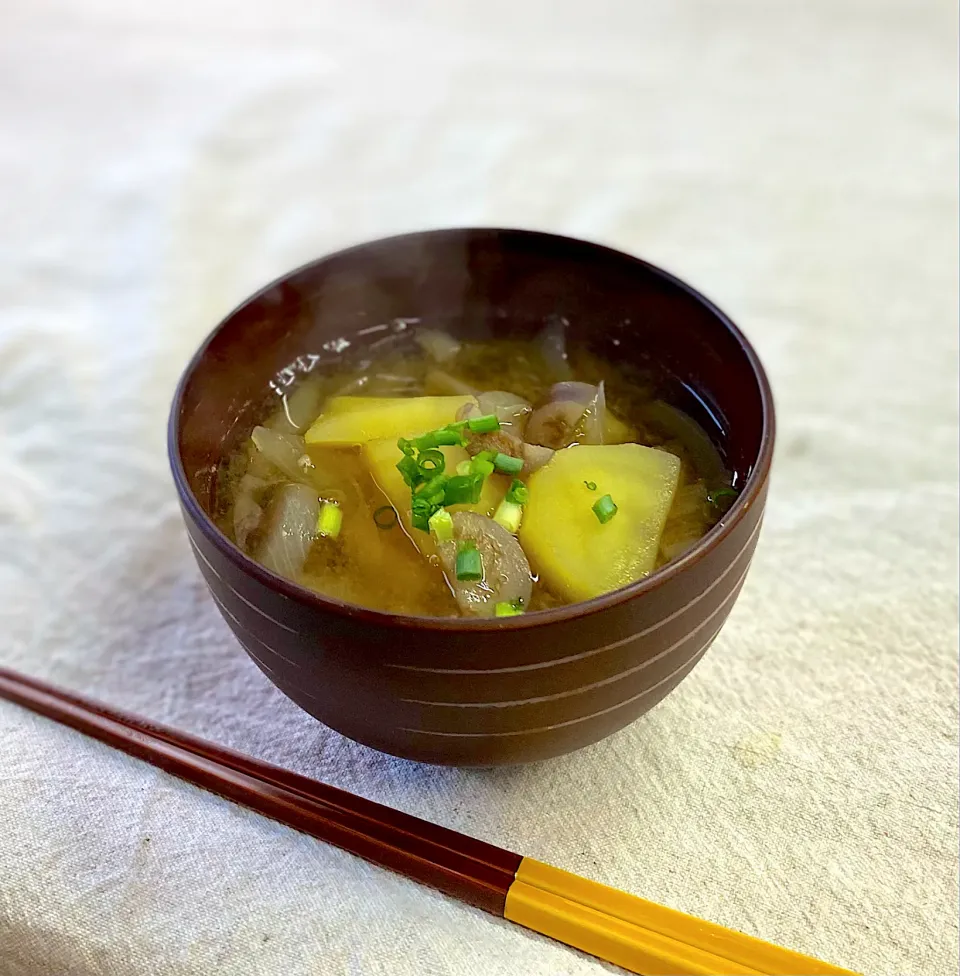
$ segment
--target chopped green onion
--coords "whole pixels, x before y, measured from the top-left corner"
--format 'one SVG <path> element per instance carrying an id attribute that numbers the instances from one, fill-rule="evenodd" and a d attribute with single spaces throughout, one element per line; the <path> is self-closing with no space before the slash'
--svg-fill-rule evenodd
<path id="1" fill-rule="evenodd" d="M 414 495 L 414 499 L 425 500 L 433 505 L 434 509 L 442 504 L 447 484 L 450 480 L 444 475 L 436 475 L 420 487 Z"/>
<path id="2" fill-rule="evenodd" d="M 522 506 L 505 498 L 499 505 L 493 517 L 494 521 L 500 525 L 509 532 L 515 535 L 519 529 L 523 512 Z"/>
<path id="3" fill-rule="evenodd" d="M 435 432 L 429 432 L 413 439 L 410 443 L 414 446 L 416 450 L 422 451 L 436 447 L 437 443 L 435 437 Z"/>
<path id="4" fill-rule="evenodd" d="M 437 475 L 413 492 L 411 506 L 412 522 L 415 527 L 425 532 L 429 531 L 429 518 L 443 505 L 446 487 L 449 480 L 445 475 Z"/>
<path id="5" fill-rule="evenodd" d="M 414 443 L 410 440 L 402 437 L 397 440 L 397 446 L 404 455 L 411 456 L 414 454 L 415 450 Z"/>
<path id="6" fill-rule="evenodd" d="M 500 430 L 500 422 L 495 414 L 489 414 L 467 420 L 467 428 L 473 433 L 488 433 Z"/>
<path id="7" fill-rule="evenodd" d="M 493 460 L 493 464 L 498 471 L 508 474 L 519 474 L 523 468 L 524 462 L 522 458 L 514 457 L 501 453 L 497 453 Z"/>
<path id="8" fill-rule="evenodd" d="M 602 525 L 606 523 L 616 514 L 618 509 L 616 505 L 609 494 L 601 497 L 591 508 Z"/>
<path id="9" fill-rule="evenodd" d="M 495 606 L 495 617 L 508 617 L 523 614 L 522 600 L 518 600 L 498 602 Z"/>
<path id="10" fill-rule="evenodd" d="M 419 506 L 415 500 L 412 507 L 411 516 L 411 521 L 414 527 L 425 532 L 429 532 L 429 519 L 432 514 L 431 506 L 423 504 Z"/>
<path id="11" fill-rule="evenodd" d="M 443 489 L 449 479 L 445 474 L 440 473 L 432 475 L 418 490 L 416 494 L 428 497 Z"/>
<path id="12" fill-rule="evenodd" d="M 485 459 L 474 458 L 470 465 L 470 472 L 478 474 L 484 477 L 494 474 L 495 466 L 493 462 Z"/>
<path id="13" fill-rule="evenodd" d="M 583 481 L 584 484 L 588 490 L 593 491 L 597 491 L 597 484 L 592 481 Z"/>
<path id="14" fill-rule="evenodd" d="M 505 499 L 497 506 L 497 510 L 493 514 L 493 519 L 498 525 L 502 525 L 511 535 L 516 535 L 520 530 L 520 521 L 523 517 L 523 506 L 519 505 L 515 502 L 509 502 Z"/>
<path id="15" fill-rule="evenodd" d="M 426 476 L 430 477 L 443 473 L 445 466 L 445 458 L 442 452 L 438 450 L 433 449 L 421 451 L 417 460 L 420 471 Z"/>
<path id="16" fill-rule="evenodd" d="M 707 501 L 712 505 L 717 505 L 725 498 L 736 498 L 739 494 L 737 490 L 730 487 L 721 487 L 707 494 Z"/>
<path id="17" fill-rule="evenodd" d="M 450 428 L 442 428 L 436 432 L 436 436 L 438 445 L 444 445 L 453 446 L 462 444 L 462 435 L 459 430 Z"/>
<path id="18" fill-rule="evenodd" d="M 448 506 L 458 504 L 474 504 L 479 501 L 483 483 L 483 476 L 472 473 L 464 476 L 459 475 L 449 479 L 446 485 L 443 503 Z"/>
<path id="19" fill-rule="evenodd" d="M 398 522 L 398 518 L 396 510 L 391 505 L 385 505 L 373 511 L 373 519 L 377 527 L 382 530 L 388 530 L 393 528 Z"/>
<path id="20" fill-rule="evenodd" d="M 505 496 L 507 501 L 521 505 L 526 504 L 529 499 L 529 490 L 523 482 L 514 478 Z"/>
<path id="21" fill-rule="evenodd" d="M 416 460 L 411 456 L 405 454 L 403 458 L 397 463 L 396 467 L 403 477 L 405 482 L 409 487 L 415 488 L 425 479 Z"/>
<path id="22" fill-rule="evenodd" d="M 343 518 L 343 512 L 337 503 L 323 502 L 317 520 L 317 531 L 320 536 L 336 539 L 340 534 Z"/>
<path id="23" fill-rule="evenodd" d="M 473 459 L 477 461 L 493 461 L 498 452 L 488 450 L 486 451 L 481 451 L 475 455 Z"/>
<path id="24" fill-rule="evenodd" d="M 456 470 L 457 475 L 462 476 L 468 476 L 472 471 L 472 462 L 469 460 L 465 460 L 458 463 Z"/>
<path id="25" fill-rule="evenodd" d="M 440 446 L 445 446 L 459 445 L 462 439 L 460 434 L 456 431 L 442 428 L 437 430 L 429 432 L 414 439 L 414 443 L 418 449 L 422 451 Z"/>
<path id="26" fill-rule="evenodd" d="M 436 537 L 439 542 L 443 543 L 452 541 L 454 537 L 454 526 L 452 516 L 444 508 L 440 508 L 429 518 L 428 525 L 430 530 Z"/>
<path id="27" fill-rule="evenodd" d="M 456 561 L 456 576 L 459 581 L 477 582 L 483 579 L 483 571 L 481 555 L 472 541 L 462 542 L 458 545 Z"/>

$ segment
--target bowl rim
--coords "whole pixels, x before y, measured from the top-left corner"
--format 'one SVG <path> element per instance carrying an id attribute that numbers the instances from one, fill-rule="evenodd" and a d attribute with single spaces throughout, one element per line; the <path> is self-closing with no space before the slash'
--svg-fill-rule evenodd
<path id="1" fill-rule="evenodd" d="M 755 349 L 729 316 L 700 292 L 671 273 L 639 257 L 598 242 L 545 231 L 489 226 L 441 228 L 403 233 L 361 242 L 326 254 L 282 274 L 246 298 L 223 317 L 202 342 L 185 367 L 175 389 L 167 424 L 168 456 L 179 500 L 208 541 L 240 571 L 294 602 L 379 627 L 469 633 L 523 630 L 577 619 L 625 604 L 674 580 L 699 563 L 729 537 L 757 501 L 770 472 L 775 438 L 775 408 L 769 380 Z M 619 259 L 626 258 L 703 305 L 731 335 L 748 361 L 760 391 L 762 422 L 759 453 L 735 502 L 720 520 L 687 552 L 640 580 L 594 598 L 559 607 L 499 618 L 429 617 L 378 610 L 323 595 L 276 574 L 257 563 L 224 534 L 200 504 L 189 484 L 179 449 L 183 400 L 187 385 L 216 337 L 240 311 L 283 283 L 319 265 L 375 245 L 380 246 L 410 238 L 436 238 L 477 233 L 518 236 L 584 245 Z"/>

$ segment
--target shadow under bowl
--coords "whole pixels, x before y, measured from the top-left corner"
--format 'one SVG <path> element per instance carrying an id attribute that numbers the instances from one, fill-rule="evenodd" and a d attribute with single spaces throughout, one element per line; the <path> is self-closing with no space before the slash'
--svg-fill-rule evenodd
<path id="1" fill-rule="evenodd" d="M 454 765 L 490 765 L 544 759 L 594 743 L 635 720 L 667 695 L 696 665 L 719 632 L 744 582 L 760 530 L 774 441 L 774 411 L 769 385 L 754 350 L 729 319 L 701 295 L 674 277 L 636 258 L 598 245 L 539 232 L 496 229 L 454 229 L 408 234 L 356 246 L 308 264 L 269 285 L 225 318 L 190 362 L 174 397 L 169 428 L 169 455 L 190 542 L 213 598 L 241 644 L 269 679 L 297 704 L 334 730 L 376 749 L 418 761 Z M 440 324 L 459 338 L 530 336 L 556 316 L 562 318 L 571 347 L 581 345 L 612 364 L 656 362 L 672 376 L 718 441 L 740 496 L 721 521 L 685 555 L 635 584 L 586 602 L 507 619 L 477 620 L 397 616 L 326 598 L 273 574 L 250 559 L 219 530 L 214 520 L 218 471 L 267 408 L 303 372 L 334 369 L 345 355 L 375 359 L 384 342 L 413 323 Z"/>

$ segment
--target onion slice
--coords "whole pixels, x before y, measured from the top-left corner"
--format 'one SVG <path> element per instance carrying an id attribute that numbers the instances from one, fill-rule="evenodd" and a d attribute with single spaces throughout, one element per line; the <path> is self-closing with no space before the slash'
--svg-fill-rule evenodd
<path id="1" fill-rule="evenodd" d="M 442 364 L 449 362 L 459 354 L 462 344 L 452 336 L 445 332 L 433 329 L 418 329 L 415 334 L 415 340 L 425 354 L 437 363 Z"/>
<path id="2" fill-rule="evenodd" d="M 308 480 L 299 460 L 306 454 L 304 438 L 296 434 L 284 433 L 259 426 L 252 431 L 252 441 L 263 456 L 293 481 L 304 482 Z"/>
<path id="3" fill-rule="evenodd" d="M 548 318 L 546 325 L 539 335 L 539 343 L 542 355 L 546 364 L 558 380 L 568 380 L 572 374 L 567 355 L 566 344 L 566 332 L 567 320 L 560 316 L 553 315 Z"/>
<path id="4" fill-rule="evenodd" d="M 310 548 L 316 536 L 320 502 L 319 494 L 313 489 L 303 484 L 284 485 L 276 491 L 268 511 L 266 531 L 258 553 L 258 559 L 266 568 L 280 575 L 296 580 L 302 571 Z"/>
<path id="5" fill-rule="evenodd" d="M 606 403 L 603 380 L 593 390 L 593 394 L 580 421 L 577 439 L 578 443 L 589 445 L 602 445 L 604 441 L 604 432 L 606 417 Z"/>

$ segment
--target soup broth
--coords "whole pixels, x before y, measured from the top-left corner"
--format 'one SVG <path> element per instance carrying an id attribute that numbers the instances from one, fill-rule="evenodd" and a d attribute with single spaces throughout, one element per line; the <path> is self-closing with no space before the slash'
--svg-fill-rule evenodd
<path id="1" fill-rule="evenodd" d="M 216 508 L 218 525 L 242 550 L 271 570 L 325 596 L 387 612 L 412 615 L 503 617 L 565 605 L 629 584 L 682 554 L 716 523 L 735 498 L 730 475 L 714 443 L 690 412 L 678 408 L 682 389 L 662 370 L 623 370 L 586 353 L 569 357 L 547 341 L 496 340 L 460 343 L 445 334 L 423 329 L 408 346 L 334 375 L 308 374 L 291 392 L 265 409 L 260 423 L 220 468 Z"/>

